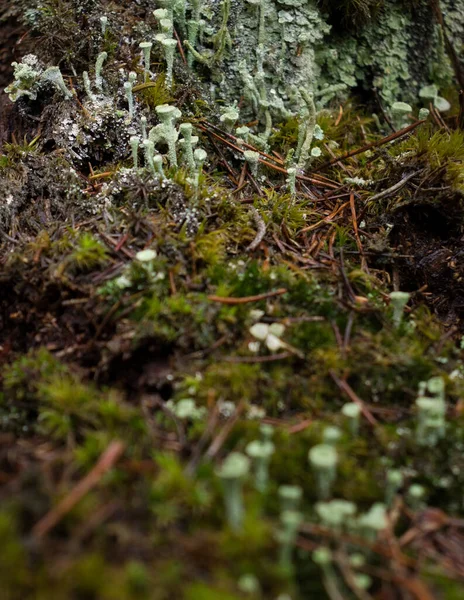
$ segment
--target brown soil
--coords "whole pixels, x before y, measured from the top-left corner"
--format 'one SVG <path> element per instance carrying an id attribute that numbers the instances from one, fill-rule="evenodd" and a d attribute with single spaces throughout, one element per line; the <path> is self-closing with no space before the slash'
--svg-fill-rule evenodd
<path id="1" fill-rule="evenodd" d="M 12 104 L 4 93 L 4 88 L 11 82 L 13 70 L 11 63 L 19 58 L 24 54 L 27 44 L 27 40 L 23 38 L 25 31 L 24 27 L 13 17 L 3 17 L 8 14 L 11 4 L 10 0 L 0 0 L 0 37 L 1 41 L 0 50 L 0 149 L 11 133 L 10 117 Z"/>
<path id="2" fill-rule="evenodd" d="M 422 290 L 423 298 L 444 324 L 452 329 L 461 333 L 464 331 L 464 267 L 462 259 L 464 252 L 464 238 L 445 216 L 432 207 L 419 205 L 398 211 L 395 219 L 394 240 L 398 253 L 406 257 L 398 266 L 398 276 L 401 289 L 411 291 Z"/>

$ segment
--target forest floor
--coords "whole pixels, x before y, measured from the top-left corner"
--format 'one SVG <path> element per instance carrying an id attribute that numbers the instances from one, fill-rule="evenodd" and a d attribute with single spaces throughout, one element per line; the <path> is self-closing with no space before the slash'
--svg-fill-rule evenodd
<path id="1" fill-rule="evenodd" d="M 453 108 L 445 118 L 433 108 L 425 122 L 409 115 L 407 123 L 380 131 L 367 104 L 355 98 L 318 116 L 325 138 L 316 142 L 322 153 L 297 180 L 295 195 L 286 183 L 284 157 L 297 140 L 296 118 L 275 129 L 255 177 L 241 155 L 243 151 L 199 99 L 200 91 L 190 79 L 173 90 L 142 90 L 136 100 L 148 112 L 166 100 L 186 111 L 209 155 L 196 192 L 183 169 L 166 171 L 170 179 L 161 184 L 147 169 L 131 170 L 131 153 L 115 158 L 97 143 L 91 160 L 76 165 L 54 139 L 49 123 L 65 119 L 65 102 L 50 99 L 29 109 L 0 96 L 0 585 L 3 600 L 258 599 L 462 599 L 464 590 L 464 363 L 464 283 L 463 242 L 464 142 L 457 90 L 449 92 Z M 1 24 L 0 89 L 12 81 L 11 62 L 35 48 L 36 41 L 12 18 Z M 251 455 L 250 442 L 271 448 L 269 459 L 255 459 L 248 474 L 224 487 L 224 468 L 232 452 Z M 419 395 L 447 399 L 441 423 L 421 429 Z M 321 444 L 336 450 L 335 477 L 316 471 L 308 459 L 310 449 Z M 403 315 L 394 308 L 390 292 L 409 292 Z M 243 514 L 234 520 L 232 502 L 242 499 Z M 75 98 L 72 109 L 85 115 L 86 108 Z M 301 500 L 284 497 L 287 485 Z M 324 476 L 331 487 L 324 499 Z"/>

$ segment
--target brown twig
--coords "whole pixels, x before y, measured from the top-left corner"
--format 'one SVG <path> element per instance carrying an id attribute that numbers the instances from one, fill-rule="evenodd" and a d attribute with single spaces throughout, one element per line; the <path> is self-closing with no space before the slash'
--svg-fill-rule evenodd
<path id="1" fill-rule="evenodd" d="M 32 535 L 37 538 L 42 538 L 61 521 L 61 520 L 86 494 L 100 482 L 102 478 L 115 464 L 121 456 L 125 448 L 124 442 L 116 440 L 111 442 L 94 467 L 71 491 L 58 505 L 50 510 L 33 528 Z"/>
<path id="2" fill-rule="evenodd" d="M 176 295 L 177 293 L 177 289 L 174 276 L 174 273 L 172 269 L 169 269 L 169 279 L 170 289 L 171 295 Z"/>
<path id="3" fill-rule="evenodd" d="M 182 42 L 176 30 L 177 29 L 173 29 L 174 34 L 177 41 L 179 52 L 181 56 L 182 60 L 185 65 L 188 65 L 185 55 Z"/>
<path id="4" fill-rule="evenodd" d="M 245 407 L 245 402 L 241 400 L 232 416 L 228 420 L 215 438 L 214 438 L 205 455 L 208 459 L 213 459 L 219 451 L 223 445 L 242 413 Z"/>
<path id="5" fill-rule="evenodd" d="M 114 240 L 109 236 L 102 232 L 99 232 L 100 237 L 115 251 L 119 244 L 120 243 Z M 123 246 L 121 246 L 118 251 L 122 252 L 128 258 L 132 260 L 134 258 L 135 254 L 136 253 L 132 252 Z"/>
<path id="6" fill-rule="evenodd" d="M 392 132 L 396 132 L 396 130 L 391 121 L 388 114 L 387 113 L 379 96 L 377 88 L 374 87 L 373 90 L 378 104 L 384 118 L 384 119 L 391 130 Z"/>
<path id="7" fill-rule="evenodd" d="M 314 422 L 312 419 L 306 419 L 304 420 L 291 426 L 287 430 L 289 434 L 295 434 L 305 430 Z"/>
<path id="8" fill-rule="evenodd" d="M 276 157 L 268 154 L 260 150 L 258 150 L 250 144 L 244 142 L 242 146 L 249 150 L 258 151 L 261 155 L 266 157 L 269 159 L 281 164 L 284 164 L 283 160 Z M 225 132 L 216 126 L 209 122 L 205 122 L 207 127 L 209 127 L 221 133 L 222 136 L 228 136 L 236 142 L 238 138 L 232 134 Z M 198 124 L 199 128 L 204 130 L 205 126 Z M 227 139 L 217 137 L 227 143 Z M 242 151 L 241 149 L 236 146 L 238 150 Z"/>
<path id="9" fill-rule="evenodd" d="M 89 180 L 91 181 L 102 178 L 108 177 L 113 175 L 113 172 L 105 172 L 103 173 L 93 174 L 88 177 Z"/>
<path id="10" fill-rule="evenodd" d="M 319 222 L 307 227 L 300 230 L 300 234 L 306 232 L 316 229 L 320 226 L 324 224 L 331 223 L 335 217 L 347 207 L 351 203 L 347 202 L 333 210 L 331 213 Z"/>
<path id="11" fill-rule="evenodd" d="M 225 297 L 212 295 L 208 296 L 208 300 L 219 303 L 232 305 L 250 303 L 260 301 L 265 299 L 282 295 L 287 293 L 287 289 L 281 287 L 280 289 L 257 295 L 245 297 Z"/>
<path id="12" fill-rule="evenodd" d="M 344 250 L 341 246 L 339 250 L 340 254 L 340 258 L 339 267 L 342 278 L 347 292 L 352 303 L 356 303 L 356 296 L 350 282 L 345 269 L 344 256 Z"/>
<path id="13" fill-rule="evenodd" d="M 123 235 L 122 235 L 116 246 L 114 247 L 114 251 L 116 252 L 120 251 L 128 239 L 129 238 L 129 234 L 127 233 Z"/>
<path id="14" fill-rule="evenodd" d="M 338 189 L 339 184 L 334 182 L 330 182 L 330 180 L 326 180 L 322 181 L 314 177 L 310 177 L 300 174 L 296 175 L 297 180 L 304 181 L 317 185 L 323 186 L 329 188 Z M 278 172 L 288 175 L 287 169 L 274 165 L 260 158 L 259 161 L 262 164 Z"/>
<path id="15" fill-rule="evenodd" d="M 365 257 L 361 240 L 359 233 L 358 227 L 354 193 L 352 192 L 350 195 L 350 206 L 351 210 L 352 218 L 353 229 L 358 249 L 361 256 L 361 268 L 369 274 L 369 271 Z"/>
<path id="16" fill-rule="evenodd" d="M 300 525 L 300 535 L 296 545 L 305 549 L 308 542 L 304 535 L 321 537 L 343 542 L 369 551 L 390 559 L 392 558 L 391 551 L 386 545 L 378 542 L 372 543 L 367 541 L 365 538 L 358 535 L 345 533 L 342 534 L 338 531 L 319 525 L 306 522 Z M 400 558 L 401 563 L 412 568 L 417 568 L 417 561 L 403 553 Z M 315 549 L 311 546 L 310 550 Z"/>
<path id="17" fill-rule="evenodd" d="M 435 121 L 439 127 L 445 129 L 449 134 L 450 130 L 448 126 L 447 126 L 440 113 L 435 107 L 432 101 L 429 104 L 429 109 L 432 116 Z"/>
<path id="18" fill-rule="evenodd" d="M 282 352 L 282 353 L 265 356 L 235 356 L 227 357 L 223 360 L 226 362 L 233 363 L 237 363 L 254 364 L 275 362 L 281 360 L 288 358 L 292 356 L 292 352 Z"/>
<path id="19" fill-rule="evenodd" d="M 248 168 L 247 162 L 244 162 L 238 183 L 237 189 L 233 191 L 235 193 L 242 189 L 246 184 L 246 177 Z"/>
<path id="20" fill-rule="evenodd" d="M 259 162 L 271 169 L 286 175 L 288 175 L 287 169 L 274 163 L 277 159 L 248 144 L 243 143 L 243 149 L 225 138 L 212 131 L 203 125 L 197 123 L 197 127 L 206 133 L 225 144 L 237 152 L 243 154 L 245 148 L 258 152 L 262 156 L 274 162 L 270 162 L 259 157 Z M 297 174 L 297 179 L 303 181 L 335 189 L 340 185 L 322 176 L 318 176 L 321 178 L 313 177 L 309 177 L 301 174 Z"/>
<path id="21" fill-rule="evenodd" d="M 238 186 L 237 175 L 233 169 L 229 164 L 220 150 L 217 145 L 212 138 L 213 136 L 216 137 L 214 133 L 207 130 L 205 131 L 209 138 L 211 143 L 221 160 L 223 164 L 228 171 L 231 177 L 231 179 L 235 186 Z"/>
<path id="22" fill-rule="evenodd" d="M 364 590 L 358 586 L 352 569 L 347 554 L 343 551 L 339 550 L 334 555 L 337 564 L 341 572 L 346 583 L 351 590 L 358 599 L 359 600 L 372 600 L 372 596 Z"/>
<path id="23" fill-rule="evenodd" d="M 403 129 L 396 132 L 380 140 L 366 145 L 358 149 L 349 152 L 339 157 L 321 165 L 314 169 L 315 172 L 322 170 L 337 163 L 367 151 L 372 148 L 386 144 L 394 140 L 407 134 L 425 122 L 425 120 L 420 120 Z"/>
<path id="24" fill-rule="evenodd" d="M 378 425 L 378 421 L 375 418 L 362 400 L 357 395 L 352 389 L 347 382 L 339 378 L 333 370 L 330 370 L 329 373 L 333 380 L 339 388 L 342 391 L 348 396 L 350 400 L 359 406 L 362 412 L 366 419 L 371 425 L 375 427 Z"/>
<path id="25" fill-rule="evenodd" d="M 406 185 L 408 181 L 420 173 L 414 172 L 408 175 L 403 177 L 402 179 L 392 186 L 381 192 L 370 197 L 368 202 L 377 201 L 391 195 L 395 193 L 401 189 Z"/>
<path id="26" fill-rule="evenodd" d="M 342 119 L 343 115 L 343 107 L 344 106 L 340 105 L 339 110 L 339 112 L 336 120 L 334 124 L 335 127 L 338 127 Z"/>
<path id="27" fill-rule="evenodd" d="M 208 441 L 212 435 L 220 418 L 220 404 L 216 402 L 211 411 L 205 428 L 198 442 L 194 448 L 189 462 L 185 469 L 185 473 L 190 476 L 192 476 L 201 459 L 202 453 Z"/>

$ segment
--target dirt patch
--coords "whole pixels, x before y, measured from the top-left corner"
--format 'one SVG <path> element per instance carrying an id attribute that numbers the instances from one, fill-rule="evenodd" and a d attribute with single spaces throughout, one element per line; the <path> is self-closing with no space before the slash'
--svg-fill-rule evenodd
<path id="1" fill-rule="evenodd" d="M 464 329 L 464 267 L 462 261 L 464 250 L 464 238 L 459 233 L 459 228 L 454 225 L 439 211 L 433 207 L 417 205 L 400 211 L 396 214 L 393 238 L 398 253 L 404 256 L 398 268 L 398 275 L 401 289 L 413 292 L 419 289 L 427 303 L 445 325 L 454 328 L 461 333 Z"/>

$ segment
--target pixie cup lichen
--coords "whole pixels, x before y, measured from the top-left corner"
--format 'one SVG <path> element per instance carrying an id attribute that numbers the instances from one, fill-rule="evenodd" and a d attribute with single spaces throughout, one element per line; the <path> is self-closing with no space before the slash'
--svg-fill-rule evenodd
<path id="1" fill-rule="evenodd" d="M 326 444 L 320 444 L 315 446 L 309 451 L 308 458 L 316 480 L 318 494 L 321 499 L 326 499 L 330 496 L 332 487 L 336 477 L 337 471 L 338 457 L 337 452 L 333 446 Z"/>
<path id="2" fill-rule="evenodd" d="M 250 460 L 244 455 L 237 452 L 233 452 L 226 458 L 221 466 L 216 472 L 222 483 L 223 491 L 223 495 L 226 511 L 227 520 L 231 529 L 237 532 L 241 529 L 244 516 L 244 508 L 242 487 L 244 479 L 248 475 L 250 467 Z"/>

